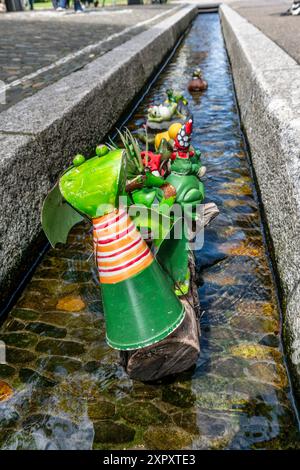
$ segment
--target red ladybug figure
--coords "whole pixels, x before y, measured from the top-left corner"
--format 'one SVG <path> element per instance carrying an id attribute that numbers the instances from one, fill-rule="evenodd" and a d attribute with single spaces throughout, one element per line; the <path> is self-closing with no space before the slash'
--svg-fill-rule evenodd
<path id="1" fill-rule="evenodd" d="M 189 158 L 189 156 L 192 156 L 189 151 L 193 126 L 193 122 L 191 118 L 190 120 L 185 123 L 181 128 L 178 133 L 174 142 L 174 147 L 173 158 L 175 154 L 181 158 Z"/>

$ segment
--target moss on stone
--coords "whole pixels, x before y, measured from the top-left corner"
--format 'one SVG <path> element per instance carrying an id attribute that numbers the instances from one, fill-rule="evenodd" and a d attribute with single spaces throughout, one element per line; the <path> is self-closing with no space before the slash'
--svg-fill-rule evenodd
<path id="1" fill-rule="evenodd" d="M 271 347 L 266 346 L 255 343 L 241 343 L 230 348 L 230 353 L 235 356 L 247 359 L 258 359 L 256 360 L 265 359 L 273 359 L 277 361 L 281 360 L 282 356 L 281 352 Z"/>
<path id="2" fill-rule="evenodd" d="M 150 426 L 144 434 L 144 438 L 146 443 L 150 449 L 169 450 L 186 449 L 192 444 L 193 436 L 184 430 L 178 427 L 174 426 Z"/>
<path id="3" fill-rule="evenodd" d="M 168 422 L 168 416 L 161 411 L 156 406 L 149 402 L 139 401 L 141 402 L 134 402 L 128 405 L 119 407 L 118 411 L 123 418 L 128 422 L 133 423 L 137 425 L 143 426 L 147 426 L 151 424 L 162 424 Z"/>
<path id="4" fill-rule="evenodd" d="M 165 387 L 162 392 L 162 400 L 172 404 L 173 405 L 178 407 L 187 408 L 193 406 L 193 405 L 195 401 L 195 396 L 190 389 L 187 389 L 179 387 L 173 386 L 168 386 L 170 387 Z"/>
<path id="5" fill-rule="evenodd" d="M 93 421 L 107 419 L 112 418 L 115 414 L 115 405 L 112 403 L 107 401 L 101 400 L 99 401 L 93 402 L 89 402 L 88 405 L 88 414 L 89 416 Z"/>
<path id="6" fill-rule="evenodd" d="M 125 425 L 121 423 L 116 423 L 112 421 L 100 421 L 95 423 L 94 424 L 94 433 L 95 431 L 94 442 L 97 443 L 109 443 L 120 444 L 128 442 L 133 441 L 135 436 L 135 430 L 132 428 Z"/>

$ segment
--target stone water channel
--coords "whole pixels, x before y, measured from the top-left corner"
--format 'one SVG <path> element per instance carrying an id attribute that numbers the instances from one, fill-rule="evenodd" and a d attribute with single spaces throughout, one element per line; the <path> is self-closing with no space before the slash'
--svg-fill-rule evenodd
<path id="1" fill-rule="evenodd" d="M 172 60 L 145 98 L 128 124 L 132 130 L 142 125 L 148 105 L 161 102 L 168 87 L 185 90 L 193 68 L 200 65 L 209 84 L 209 90 L 201 96 L 190 98 L 190 104 L 194 117 L 193 143 L 201 148 L 207 172 L 205 179 L 208 200 L 217 203 L 221 213 L 206 231 L 204 247 L 196 253 L 201 311 L 201 354 L 195 369 L 152 385 L 131 381 L 118 364 L 118 353 L 106 345 L 102 309 L 96 271 L 93 264 L 91 235 L 89 226 L 78 226 L 72 231 L 67 245 L 48 252 L 36 270 L 32 279 L 2 325 L 0 338 L 7 344 L 7 364 L 0 365 L 0 440 L 2 449 L 140 449 L 263 449 L 300 448 L 298 425 L 281 343 L 281 321 L 276 291 L 264 238 L 257 198 L 251 175 L 248 156 L 240 126 L 230 70 L 217 13 L 198 16 Z"/>

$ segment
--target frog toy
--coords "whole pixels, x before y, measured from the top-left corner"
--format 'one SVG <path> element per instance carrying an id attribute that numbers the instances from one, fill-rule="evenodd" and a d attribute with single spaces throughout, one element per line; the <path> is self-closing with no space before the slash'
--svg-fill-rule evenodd
<path id="1" fill-rule="evenodd" d="M 176 190 L 176 202 L 180 204 L 187 212 L 187 215 L 191 216 L 194 221 L 195 219 L 195 215 L 193 210 L 197 204 L 201 204 L 203 202 L 205 195 L 204 186 L 200 178 L 205 174 L 205 167 L 203 167 L 200 158 L 202 153 L 198 150 L 194 150 L 190 145 L 193 123 L 192 119 L 191 119 L 182 126 L 178 133 L 174 143 L 174 149 L 172 154 L 171 173 L 167 176 L 166 181 L 172 185 Z"/>
<path id="2" fill-rule="evenodd" d="M 170 121 L 172 117 L 173 117 L 175 113 L 177 108 L 177 102 L 173 102 L 169 104 L 163 104 L 152 106 L 148 109 L 148 120 L 149 122 L 160 123 L 164 121 Z"/>
<path id="3" fill-rule="evenodd" d="M 167 98 L 166 103 L 177 103 L 177 104 L 181 101 L 185 106 L 188 105 L 188 102 L 181 92 L 174 92 L 173 89 L 168 89 L 166 90 Z"/>

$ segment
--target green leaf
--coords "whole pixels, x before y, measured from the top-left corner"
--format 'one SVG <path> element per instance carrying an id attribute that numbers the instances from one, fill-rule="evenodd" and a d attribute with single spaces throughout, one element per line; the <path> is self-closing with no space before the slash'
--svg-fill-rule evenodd
<path id="1" fill-rule="evenodd" d="M 58 242 L 66 243 L 69 232 L 74 225 L 82 221 L 83 217 L 66 202 L 64 201 L 59 189 L 58 183 L 56 184 L 52 190 L 48 194 L 43 203 L 41 218 L 42 227 L 53 248 Z"/>

